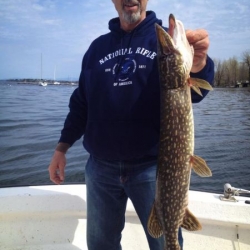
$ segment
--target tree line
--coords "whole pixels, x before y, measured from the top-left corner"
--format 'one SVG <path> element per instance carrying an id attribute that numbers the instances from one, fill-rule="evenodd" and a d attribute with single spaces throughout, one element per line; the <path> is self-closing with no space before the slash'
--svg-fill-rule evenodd
<path id="1" fill-rule="evenodd" d="M 250 86 L 250 50 L 248 50 L 243 52 L 240 58 L 240 61 L 235 57 L 230 58 L 226 60 L 214 59 L 215 69 L 215 75 L 214 82 L 215 86 L 220 87 L 229 87 L 236 86 L 241 83 L 248 83 L 248 86 Z"/>

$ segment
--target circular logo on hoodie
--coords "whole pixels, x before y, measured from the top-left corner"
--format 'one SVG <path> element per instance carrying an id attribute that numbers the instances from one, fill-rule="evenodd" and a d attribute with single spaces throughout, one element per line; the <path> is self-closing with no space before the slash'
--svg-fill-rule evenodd
<path id="1" fill-rule="evenodd" d="M 113 73 L 115 76 L 116 80 L 121 81 L 127 81 L 136 70 L 136 61 L 131 57 L 127 57 L 123 59 L 121 59 L 121 62 L 115 64 L 113 68 Z"/>

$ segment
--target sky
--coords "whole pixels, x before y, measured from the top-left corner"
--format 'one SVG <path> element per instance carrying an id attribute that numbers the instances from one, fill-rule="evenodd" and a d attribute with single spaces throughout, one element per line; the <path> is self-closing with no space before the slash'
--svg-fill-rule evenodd
<path id="1" fill-rule="evenodd" d="M 55 74 L 55 79 L 74 80 L 78 80 L 81 68 L 81 62 L 84 54 L 93 40 L 99 36 L 108 32 L 108 23 L 111 18 L 117 17 L 117 13 L 111 0 L 0 0 L 0 79 L 33 78 L 41 78 L 41 60 L 42 62 L 42 78 L 47 79 L 53 79 Z M 180 1 L 160 0 L 149 0 L 147 9 L 156 12 L 158 18 L 162 19 L 164 26 L 168 26 L 168 17 L 170 13 L 174 14 L 176 18 L 182 21 L 186 29 L 197 29 L 202 28 L 208 30 L 210 41 L 210 45 L 208 53 L 211 58 L 216 59 L 225 60 L 234 57 L 240 61 L 244 51 L 250 51 L 250 0 L 209 0 L 184 0 Z"/>

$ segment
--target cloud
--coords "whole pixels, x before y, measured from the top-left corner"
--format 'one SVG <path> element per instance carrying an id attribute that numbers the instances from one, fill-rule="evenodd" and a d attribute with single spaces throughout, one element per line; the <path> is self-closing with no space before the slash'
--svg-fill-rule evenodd
<path id="1" fill-rule="evenodd" d="M 0 0 L 0 37 L 1 63 L 0 78 L 22 75 L 29 77 L 34 77 L 39 75 L 40 54 L 43 53 L 44 61 L 44 71 L 45 77 L 52 77 L 55 63 L 57 66 L 57 77 L 73 76 L 77 78 L 80 72 L 81 61 L 84 54 L 92 41 L 102 34 L 109 32 L 108 23 L 110 19 L 117 16 L 117 14 L 112 1 L 94 0 L 4 0 Z M 168 17 L 171 12 L 184 23 L 185 28 L 193 29 L 204 28 L 209 32 L 210 40 L 209 56 L 224 59 L 234 56 L 240 55 L 243 50 L 249 49 L 250 31 L 250 23 L 249 18 L 250 8 L 250 4 L 249 0 L 234 1 L 230 0 L 225 1 L 189 0 L 178 1 L 160 0 L 150 0 L 148 3 L 148 9 L 153 10 L 157 13 L 158 18 L 162 19 L 165 26 L 168 26 Z"/>
<path id="2" fill-rule="evenodd" d="M 162 19 L 164 24 L 168 27 L 168 17 L 169 13 L 175 14 L 176 18 L 181 20 L 184 24 L 185 28 L 191 29 L 204 28 L 209 32 L 210 40 L 210 48 L 209 52 L 212 57 L 219 57 L 222 59 L 226 59 L 232 56 L 237 56 L 241 53 L 239 52 L 250 48 L 249 38 L 250 34 L 250 20 L 249 16 L 250 10 L 250 4 L 249 0 L 235 1 L 230 0 L 226 1 L 209 1 L 193 0 L 187 1 L 187 0 L 176 2 L 178 1 L 151 0 L 153 1 L 149 1 L 149 6 L 156 10 L 158 16 Z M 164 4 L 167 8 L 163 8 Z M 237 45 L 241 43 L 241 46 Z"/>

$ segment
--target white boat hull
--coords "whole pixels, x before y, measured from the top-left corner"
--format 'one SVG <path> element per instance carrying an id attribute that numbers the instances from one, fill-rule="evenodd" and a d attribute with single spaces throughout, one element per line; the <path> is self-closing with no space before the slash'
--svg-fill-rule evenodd
<path id="1" fill-rule="evenodd" d="M 47 86 L 47 83 L 45 82 L 39 82 L 39 86 Z"/>
<path id="2" fill-rule="evenodd" d="M 4 188 L 0 188 L 0 242 L 1 250 L 87 250 L 86 239 L 86 189 L 85 185 L 64 185 L 60 186 L 39 186 Z M 190 195 L 189 208 L 199 219 L 203 226 L 203 230 L 198 232 L 188 232 L 183 229 L 184 242 L 185 250 L 222 250 L 250 250 L 250 205 L 245 204 L 245 200 L 250 198 L 244 197 L 236 197 L 240 200 L 237 203 L 221 201 L 218 194 L 190 191 Z M 145 250 L 149 249 L 143 230 L 132 204 L 129 200 L 126 215 L 126 225 L 123 232 L 122 243 L 123 249 L 128 250 Z M 239 241 L 237 238 L 238 233 Z"/>

